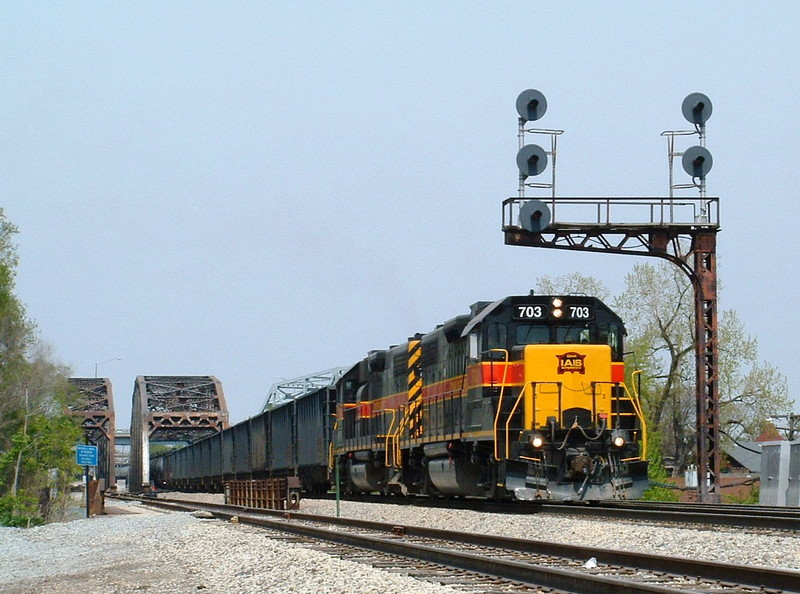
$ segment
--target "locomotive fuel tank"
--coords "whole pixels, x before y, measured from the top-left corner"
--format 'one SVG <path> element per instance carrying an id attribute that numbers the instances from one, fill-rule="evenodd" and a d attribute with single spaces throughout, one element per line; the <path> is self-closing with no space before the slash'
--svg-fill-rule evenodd
<path id="1" fill-rule="evenodd" d="M 365 492 L 369 492 L 380 491 L 386 480 L 386 473 L 384 469 L 376 465 L 375 462 L 369 461 L 365 462 L 351 461 L 349 465 L 349 473 L 352 484 L 359 490 Z"/>
<path id="2" fill-rule="evenodd" d="M 437 444 L 426 444 L 424 448 L 428 473 L 431 481 L 438 491 L 446 495 L 467 496 L 485 496 L 485 491 L 482 485 L 483 471 L 479 466 L 472 464 L 468 456 L 453 448 L 452 444 L 439 443 Z"/>

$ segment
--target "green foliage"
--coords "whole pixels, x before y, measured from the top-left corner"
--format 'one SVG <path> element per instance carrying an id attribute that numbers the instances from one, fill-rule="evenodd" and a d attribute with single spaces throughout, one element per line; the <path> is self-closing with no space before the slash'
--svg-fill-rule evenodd
<path id="1" fill-rule="evenodd" d="M 11 431 L 0 456 L 0 495 L 3 500 L 3 515 L 0 522 L 7 525 L 30 524 L 32 516 L 44 518 L 59 510 L 54 504 L 64 500 L 59 495 L 66 492 L 72 479 L 80 470 L 74 460 L 74 446 L 83 433 L 74 418 L 58 413 L 33 412 L 23 415 L 10 425 Z"/>
<path id="2" fill-rule="evenodd" d="M 648 438 L 648 456 L 649 460 L 648 469 L 648 477 L 652 486 L 644 492 L 642 499 L 652 501 L 678 501 L 680 497 L 679 492 L 663 485 L 667 485 L 668 475 L 663 463 L 662 444 L 663 440 L 661 435 L 657 432 L 652 432 Z"/>
<path id="3" fill-rule="evenodd" d="M 187 443 L 182 442 L 180 443 L 169 443 L 165 444 L 159 443 L 151 443 L 149 447 L 149 452 L 150 458 L 154 458 L 162 455 L 182 447 Z"/>
<path id="4" fill-rule="evenodd" d="M 758 505 L 760 497 L 760 488 L 759 483 L 753 483 L 750 487 L 749 493 L 745 496 L 727 495 L 723 494 L 722 499 L 723 503 L 739 504 L 746 505 Z"/>
<path id="5" fill-rule="evenodd" d="M 679 469 L 692 462 L 696 416 L 695 337 L 694 302 L 692 286 L 687 277 L 678 267 L 666 262 L 636 264 L 626 278 L 626 291 L 614 300 L 614 307 L 625 322 L 628 335 L 626 345 L 628 369 L 635 367 L 643 370 L 641 400 L 648 419 L 648 429 L 661 433 L 661 449 L 674 459 Z M 756 339 L 748 335 L 735 311 L 720 311 L 718 333 L 719 357 L 717 366 L 720 397 L 720 421 L 722 428 L 736 438 L 756 438 L 761 420 L 791 410 L 786 378 L 768 363 L 758 363 L 758 344 Z"/>
<path id="6" fill-rule="evenodd" d="M 581 295 L 589 295 L 597 297 L 603 301 L 607 301 L 609 297 L 609 291 L 603 282 L 590 276 L 583 275 L 579 273 L 574 273 L 553 278 L 548 275 L 544 275 L 537 280 L 536 287 L 537 293 L 544 295 L 574 294 Z"/>
<path id="7" fill-rule="evenodd" d="M 16 527 L 30 527 L 36 525 L 40 525 L 44 523 L 44 519 L 40 513 L 40 509 L 39 502 L 31 494 L 25 493 L 18 495 L 14 495 L 7 493 L 0 497 L 0 525 Z"/>
<path id="8" fill-rule="evenodd" d="M 18 231 L 6 218 L 0 208 L 0 523 L 7 525 L 28 526 L 43 522 L 57 510 L 56 501 L 63 506 L 70 481 L 78 469 L 73 460 L 73 447 L 81 435 L 81 429 L 66 412 L 70 391 L 67 386 L 68 369 L 53 362 L 49 348 L 37 339 L 34 324 L 27 319 L 24 307 L 13 292 L 17 257 L 13 237 Z"/>

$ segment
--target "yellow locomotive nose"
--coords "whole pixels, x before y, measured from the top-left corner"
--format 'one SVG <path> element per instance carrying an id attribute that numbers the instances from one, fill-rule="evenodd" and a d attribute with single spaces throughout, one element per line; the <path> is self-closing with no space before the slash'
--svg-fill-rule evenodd
<path id="1" fill-rule="evenodd" d="M 604 415 L 608 416 L 611 412 L 612 363 L 610 346 L 604 345 L 580 344 L 539 344 L 525 346 L 524 363 L 524 379 L 526 392 L 525 426 L 533 430 L 548 427 L 548 418 L 554 418 L 559 426 L 568 427 L 576 423 L 583 427 L 597 426 Z"/>

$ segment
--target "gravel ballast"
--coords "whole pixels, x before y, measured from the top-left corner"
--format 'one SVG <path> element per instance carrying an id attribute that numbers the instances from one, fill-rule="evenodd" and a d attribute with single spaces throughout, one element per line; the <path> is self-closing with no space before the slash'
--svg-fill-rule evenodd
<path id="1" fill-rule="evenodd" d="M 258 528 L 224 521 L 198 519 L 188 513 L 162 513 L 143 510 L 140 504 L 126 506 L 138 513 L 117 514 L 27 529 L 0 528 L 0 593 L 63 594 L 150 592 L 187 593 L 207 592 L 353 593 L 419 592 L 426 594 L 452 594 L 458 590 L 419 581 L 407 576 L 383 572 L 366 565 L 339 559 L 317 551 L 269 538 Z"/>
<path id="2" fill-rule="evenodd" d="M 313 592 L 324 593 L 377 592 L 453 593 L 461 590 L 417 580 L 404 575 L 386 572 L 280 540 L 272 540 L 256 527 L 223 521 L 199 519 L 187 513 L 156 512 L 135 503 L 112 502 L 108 504 L 126 512 L 29 529 L 0 528 L 0 591 L 13 593 L 156 592 Z M 460 510 L 424 509 L 343 501 L 340 506 L 341 516 L 465 531 L 640 551 L 656 554 L 800 570 L 800 536 L 789 533 L 753 533 L 725 528 L 712 530 L 654 526 L 616 520 L 590 520 L 551 515 L 512 516 Z M 302 513 L 334 515 L 336 502 L 324 500 L 302 500 Z M 221 495 L 169 495 L 202 501 L 221 502 Z"/>

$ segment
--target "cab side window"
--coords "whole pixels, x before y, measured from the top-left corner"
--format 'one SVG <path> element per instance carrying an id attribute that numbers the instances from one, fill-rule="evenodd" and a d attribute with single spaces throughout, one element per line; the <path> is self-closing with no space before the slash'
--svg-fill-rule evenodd
<path id="1" fill-rule="evenodd" d="M 497 351 L 492 352 L 493 349 L 508 349 L 507 328 L 506 324 L 496 322 L 492 322 L 487 326 L 486 343 L 486 351 L 483 356 L 487 360 L 504 360 L 505 354 Z"/>
<path id="2" fill-rule="evenodd" d="M 488 349 L 506 349 L 508 345 L 507 340 L 507 329 L 506 325 L 498 322 L 491 322 L 488 327 Z"/>

